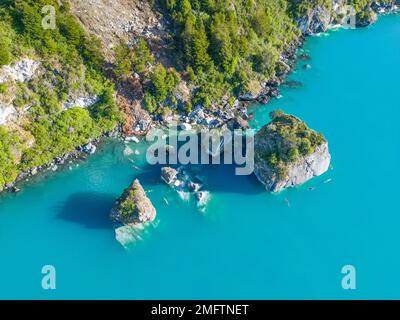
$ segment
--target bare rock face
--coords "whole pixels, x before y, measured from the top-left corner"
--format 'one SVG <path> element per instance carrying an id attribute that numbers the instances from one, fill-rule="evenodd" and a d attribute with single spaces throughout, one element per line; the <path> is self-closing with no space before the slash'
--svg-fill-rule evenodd
<path id="1" fill-rule="evenodd" d="M 268 190 L 275 193 L 279 192 L 287 188 L 293 187 L 301 185 L 315 177 L 322 175 L 329 169 L 331 157 L 328 148 L 328 143 L 316 148 L 315 152 L 299 161 L 288 166 L 288 171 L 286 176 L 282 178 L 275 172 L 274 168 L 267 166 L 258 168 L 256 174 L 259 180 L 262 181 Z"/>
<path id="2" fill-rule="evenodd" d="M 11 105 L 4 104 L 4 105 L 0 103 L 0 125 L 4 125 L 9 122 L 12 118 L 17 116 L 17 112 L 15 108 Z"/>
<path id="3" fill-rule="evenodd" d="M 152 9 L 151 1 L 137 0 L 71 0 L 70 3 L 72 12 L 80 21 L 89 32 L 98 36 L 104 44 L 105 54 L 108 59 L 111 56 L 113 47 L 118 44 L 119 39 L 133 39 L 139 36 L 145 38 L 150 42 L 156 44 L 166 33 L 164 30 L 165 26 L 160 15 Z"/>
<path id="4" fill-rule="evenodd" d="M 331 158 L 327 142 L 322 135 L 310 129 L 299 119 L 293 116 L 278 113 L 272 115 L 273 121 L 262 128 L 255 138 L 255 174 L 259 180 L 263 183 L 268 191 L 275 192 L 279 192 L 287 188 L 300 185 L 315 177 L 323 174 L 329 169 Z"/>
<path id="5" fill-rule="evenodd" d="M 312 34 L 319 33 L 323 32 L 327 30 L 330 24 L 332 19 L 332 15 L 330 9 L 323 6 L 317 6 L 312 10 L 310 11 L 308 15 L 305 15 L 298 19 L 297 20 L 298 26 L 302 33 L 307 35 Z"/>
<path id="6" fill-rule="evenodd" d="M 90 107 L 97 103 L 99 101 L 99 97 L 93 95 L 91 96 L 82 96 L 74 98 L 70 98 L 65 102 L 64 103 L 62 107 L 63 110 L 67 110 L 72 108 L 75 107 L 83 108 L 85 109 Z"/>
<path id="7" fill-rule="evenodd" d="M 125 225 L 134 225 L 143 224 L 154 221 L 156 217 L 156 210 L 150 200 L 147 196 L 144 190 L 137 178 L 130 187 L 126 189 L 121 197 L 117 201 L 111 213 L 111 217 L 116 221 L 121 223 Z"/>
<path id="8" fill-rule="evenodd" d="M 23 59 L 12 65 L 6 65 L 0 69 L 0 83 L 4 83 L 8 81 L 15 81 L 24 83 L 30 81 L 33 77 L 40 64 L 39 62 L 27 58 Z"/>

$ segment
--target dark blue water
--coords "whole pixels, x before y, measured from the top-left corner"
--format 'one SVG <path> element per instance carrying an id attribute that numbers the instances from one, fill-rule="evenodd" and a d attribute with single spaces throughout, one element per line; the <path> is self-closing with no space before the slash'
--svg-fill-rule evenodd
<path id="1" fill-rule="evenodd" d="M 236 177 L 232 167 L 209 166 L 201 168 L 212 197 L 205 214 L 200 212 L 193 201 L 185 202 L 172 190 L 159 181 L 159 168 L 147 166 L 144 158 L 145 144 L 129 146 L 140 151 L 140 155 L 124 156 L 124 143 L 109 143 L 88 161 L 56 173 L 38 178 L 25 185 L 21 193 L 4 195 L 0 199 L 0 298 L 225 298 L 345 298 L 400 298 L 400 258 L 398 254 L 400 239 L 399 180 L 400 140 L 398 84 L 400 48 L 400 16 L 385 16 L 375 25 L 367 29 L 335 31 L 326 36 L 309 38 L 305 49 L 312 55 L 312 70 L 303 70 L 301 61 L 297 70 L 290 78 L 303 83 L 301 88 L 282 90 L 283 97 L 267 105 L 252 108 L 256 115 L 253 125 L 257 129 L 268 122 L 268 113 L 274 109 L 282 109 L 303 119 L 313 128 L 324 133 L 330 143 L 333 170 L 303 186 L 275 195 L 267 194 L 254 177 Z M 127 251 L 116 241 L 113 226 L 107 215 L 114 201 L 136 176 L 140 179 L 157 209 L 157 224 L 148 229 L 142 240 Z M 41 267 L 49 264 L 55 266 L 57 273 L 57 290 L 46 291 L 41 288 Z M 357 269 L 357 290 L 344 291 L 341 286 L 341 267 L 350 264 Z M 130 159 L 134 161 L 139 170 L 133 168 Z M 330 177 L 331 183 L 324 183 Z"/>

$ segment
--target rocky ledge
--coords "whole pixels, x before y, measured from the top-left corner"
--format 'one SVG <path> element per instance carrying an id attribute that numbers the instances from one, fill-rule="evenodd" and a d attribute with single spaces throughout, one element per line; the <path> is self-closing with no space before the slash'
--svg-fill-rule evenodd
<path id="1" fill-rule="evenodd" d="M 154 221 L 156 217 L 156 210 L 150 200 L 147 196 L 144 190 L 139 181 L 136 179 L 131 186 L 126 189 L 122 195 L 117 201 L 112 210 L 111 215 L 112 219 L 127 226 L 134 225 L 141 225 L 150 222 Z"/>
<path id="2" fill-rule="evenodd" d="M 287 188 L 300 185 L 315 177 L 323 174 L 329 169 L 331 157 L 328 147 L 328 143 L 322 135 L 312 130 L 301 120 L 291 115 L 287 115 L 279 111 L 275 111 L 270 114 L 272 120 L 269 124 L 263 127 L 255 136 L 255 174 L 260 181 L 265 185 L 268 191 L 275 192 L 279 192 Z"/>

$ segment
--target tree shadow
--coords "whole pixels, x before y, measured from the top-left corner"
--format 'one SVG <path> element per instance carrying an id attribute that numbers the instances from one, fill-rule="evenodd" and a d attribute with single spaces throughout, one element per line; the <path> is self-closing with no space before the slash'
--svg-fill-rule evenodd
<path id="1" fill-rule="evenodd" d="M 89 229 L 109 229 L 113 228 L 113 223 L 110 217 L 110 212 L 116 200 L 115 196 L 106 193 L 88 192 L 84 192 L 80 193 L 76 193 L 72 195 L 63 203 L 59 209 L 59 212 L 56 218 L 82 225 Z"/>

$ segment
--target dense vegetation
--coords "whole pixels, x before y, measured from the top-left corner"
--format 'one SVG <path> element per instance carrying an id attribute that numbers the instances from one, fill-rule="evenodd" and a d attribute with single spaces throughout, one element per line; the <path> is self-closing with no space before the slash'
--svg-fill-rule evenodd
<path id="1" fill-rule="evenodd" d="M 169 21 L 169 30 L 172 36 L 168 48 L 173 67 L 167 68 L 154 57 L 144 39 L 138 39 L 132 47 L 122 43 L 115 48 L 115 74 L 119 80 L 125 80 L 134 73 L 140 78 L 144 89 L 144 106 L 151 113 L 161 114 L 172 109 L 187 113 L 192 110 L 192 105 L 200 104 L 206 107 L 219 104 L 222 98 L 231 103 L 238 94 L 259 92 L 262 83 L 282 74 L 288 69 L 281 55 L 299 41 L 300 33 L 295 22 L 298 17 L 309 15 L 312 9 L 319 5 L 333 11 L 332 0 L 151 0 Z M 70 13 L 68 0 L 0 0 L 0 67 L 28 57 L 41 62 L 40 75 L 27 83 L 0 83 L 0 98 L 13 96 L 13 105 L 22 116 L 17 126 L 0 127 L 0 190 L 8 183 L 12 182 L 19 172 L 48 162 L 56 156 L 65 153 L 114 128 L 121 118 L 115 102 L 113 85 L 103 74 L 103 60 L 100 41 L 86 33 Z M 311 152 L 319 140 L 318 136 L 311 135 L 295 140 L 287 152 L 269 155 L 272 165 L 294 160 L 300 155 Z M 87 109 L 74 108 L 63 110 L 62 105 L 70 96 L 99 96 L 98 103 Z M 359 18 L 367 20 L 373 16 L 370 7 L 374 0 L 348 0 L 355 8 Z M 41 21 L 47 13 L 42 13 L 42 8 L 49 5 L 56 7 L 56 29 L 44 29 Z M 181 77 L 186 81 L 190 98 L 178 104 L 176 91 L 182 86 Z M 388 4 L 395 0 L 383 0 Z"/>
<path id="2" fill-rule="evenodd" d="M 127 76 L 132 70 L 141 75 L 145 85 L 145 95 L 144 104 L 150 113 L 161 112 L 169 107 L 178 108 L 173 93 L 179 81 L 177 70 L 189 84 L 192 90 L 192 97 L 180 111 L 189 112 L 195 104 L 207 107 L 213 104 L 218 105 L 222 98 L 229 102 L 239 95 L 245 93 L 260 93 L 263 83 L 283 74 L 289 69 L 281 55 L 298 44 L 301 33 L 296 24 L 298 18 L 310 16 L 316 7 L 325 8 L 339 24 L 343 17 L 343 12 L 334 12 L 333 0 L 161 0 L 156 0 L 156 6 L 170 22 L 169 29 L 173 39 L 169 45 L 170 57 L 175 68 L 165 70 L 162 65 L 152 66 L 154 59 L 151 55 L 145 42 L 141 41 L 131 50 L 122 44 L 116 51 L 117 74 Z M 353 5 L 360 21 L 372 19 L 373 14 L 371 8 L 372 0 L 347 0 L 348 4 Z M 142 62 L 138 67 L 137 60 Z M 391 3 L 395 0 L 385 0 Z"/>
<path id="3" fill-rule="evenodd" d="M 179 73 L 173 68 L 167 69 L 160 63 L 154 65 L 155 59 L 150 50 L 145 40 L 139 39 L 133 48 L 129 48 L 125 43 L 121 42 L 115 50 L 115 72 L 118 78 L 123 79 L 134 72 L 140 76 L 145 86 L 144 99 L 144 107 L 151 113 L 164 112 L 168 109 L 168 105 L 177 105 L 173 93 L 174 90 L 181 80 Z M 188 106 L 185 107 L 187 112 Z"/>
<path id="4" fill-rule="evenodd" d="M 307 15 L 317 6 L 325 7 L 328 11 L 333 12 L 332 0 L 168 0 L 156 0 L 157 5 L 171 22 L 170 30 L 174 38 L 170 45 L 172 49 L 173 65 L 195 89 L 191 101 L 187 103 L 183 111 L 190 111 L 193 105 L 200 104 L 207 107 L 214 103 L 218 104 L 223 97 L 227 101 L 233 101 L 232 98 L 244 93 L 257 93 L 261 91 L 261 84 L 284 73 L 288 67 L 281 59 L 282 54 L 298 42 L 300 34 L 295 22 L 296 18 Z M 176 74 L 175 70 L 166 72 L 161 65 L 152 70 L 154 74 L 144 78 L 149 82 L 145 96 L 145 105 L 150 112 L 161 112 L 159 110 L 177 103 L 171 99 L 177 82 L 172 81 L 172 74 L 169 81 L 158 82 L 153 79 L 166 79 L 166 73 L 171 72 Z M 366 19 L 371 14 L 370 7 L 372 0 L 349 0 L 348 3 L 354 5 L 359 18 Z M 130 64 L 122 62 L 122 66 L 127 70 L 131 69 Z M 135 52 L 132 56 L 141 56 Z"/>
<path id="5" fill-rule="evenodd" d="M 3 96 L 14 95 L 13 104 L 19 111 L 29 109 L 20 121 L 18 128 L 0 128 L 0 190 L 8 183 L 12 182 L 20 171 L 47 163 L 56 156 L 63 154 L 114 128 L 121 118 L 115 102 L 113 85 L 103 76 L 103 58 L 100 50 L 101 46 L 98 40 L 86 34 L 80 25 L 70 13 L 66 1 L 60 7 L 57 0 L 1 0 L 0 5 L 0 66 L 28 57 L 41 63 L 41 74 L 27 83 L 3 83 L 0 89 Z M 100 97 L 99 101 L 88 110 L 75 107 L 67 110 L 62 110 L 62 105 L 70 95 L 75 93 Z M 56 8 L 56 29 L 46 29 L 42 27 L 42 21 L 46 14 L 42 14 L 42 8 L 48 4 Z"/>
<path id="6" fill-rule="evenodd" d="M 260 83 L 270 78 L 280 71 L 283 67 L 280 61 L 280 55 L 297 40 L 300 34 L 293 21 L 288 15 L 288 5 L 286 0 L 262 0 L 257 2 L 250 0 L 234 0 L 230 1 L 214 0 L 160 0 L 161 5 L 165 9 L 173 23 L 174 28 L 175 62 L 179 69 L 186 70 L 194 84 L 198 87 L 193 103 L 201 103 L 207 107 L 214 100 L 220 98 L 226 94 L 235 95 L 245 92 L 257 92 L 260 88 Z"/>
<path id="7" fill-rule="evenodd" d="M 318 146 L 326 142 L 322 134 L 316 132 L 307 127 L 304 122 L 293 116 L 285 114 L 281 111 L 274 111 L 270 113 L 271 121 L 268 125 L 264 126 L 256 136 L 256 145 L 261 141 L 264 144 L 262 146 L 256 146 L 256 157 L 260 157 L 267 160 L 270 166 L 276 168 L 281 176 L 285 175 L 288 163 L 294 163 L 302 157 L 312 154 Z M 267 140 L 267 146 L 264 145 Z"/>

